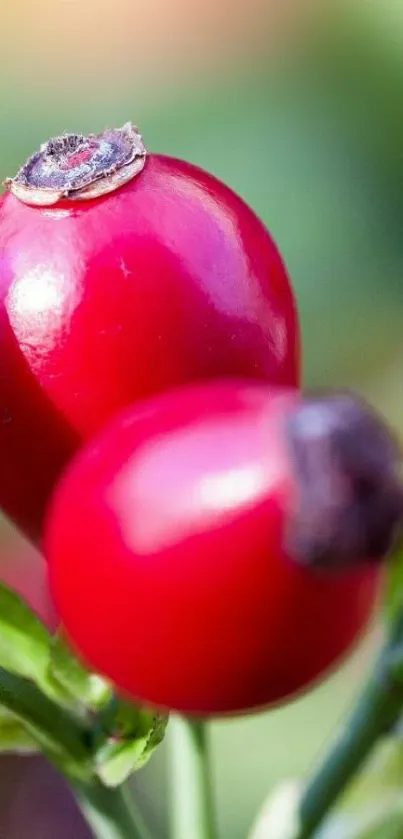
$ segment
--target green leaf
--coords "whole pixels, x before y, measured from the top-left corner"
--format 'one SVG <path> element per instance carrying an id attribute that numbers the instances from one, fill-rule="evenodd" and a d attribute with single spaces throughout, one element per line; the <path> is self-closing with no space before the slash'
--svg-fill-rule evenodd
<path id="1" fill-rule="evenodd" d="M 151 720 L 150 719 L 151 725 L 146 739 L 141 754 L 138 754 L 133 768 L 136 771 L 144 766 L 148 761 L 159 744 L 163 741 L 165 734 L 169 718 L 168 715 L 163 715 L 153 714 Z"/>
<path id="2" fill-rule="evenodd" d="M 116 787 L 123 783 L 134 771 L 142 766 L 146 761 L 142 760 L 147 744 L 147 738 L 145 737 L 131 743 L 115 744 L 111 744 L 105 747 L 103 751 L 99 756 L 98 775 L 103 784 L 108 787 Z"/>
<path id="3" fill-rule="evenodd" d="M 112 694 L 111 688 L 107 682 L 99 676 L 88 671 L 75 655 L 71 651 L 62 632 L 58 632 L 51 641 L 49 672 L 50 678 L 72 698 L 79 701 L 95 711 L 101 708 L 109 701 Z"/>
<path id="4" fill-rule="evenodd" d="M 168 715 L 160 715 L 115 699 L 110 705 L 109 716 L 104 717 L 104 725 L 107 724 L 111 733 L 106 739 L 96 755 L 97 770 L 100 780 L 107 786 L 117 786 L 125 781 L 133 772 L 138 770 L 146 764 L 164 737 L 168 720 Z"/>
<path id="5" fill-rule="evenodd" d="M 0 582 L 0 666 L 12 673 L 32 680 L 46 692 L 52 692 L 48 682 L 48 671 L 51 637 L 45 626 L 19 595 L 4 584 Z"/>
<path id="6" fill-rule="evenodd" d="M 386 618 L 388 622 L 391 622 L 403 607 L 403 546 L 390 558 L 387 568 L 387 575 L 384 608 Z"/>

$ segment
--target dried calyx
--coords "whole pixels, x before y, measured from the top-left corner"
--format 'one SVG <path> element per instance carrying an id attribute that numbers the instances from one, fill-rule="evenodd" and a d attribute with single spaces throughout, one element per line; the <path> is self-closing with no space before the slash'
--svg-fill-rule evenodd
<path id="1" fill-rule="evenodd" d="M 108 129 L 98 135 L 65 134 L 51 139 L 40 147 L 39 151 L 33 154 L 21 168 L 15 177 L 6 180 L 5 185 L 21 202 L 41 206 L 50 206 L 65 198 L 82 201 L 97 198 L 117 189 L 143 170 L 146 159 L 146 151 L 142 138 L 137 129 L 132 123 L 127 123 L 120 129 Z"/>
<path id="2" fill-rule="evenodd" d="M 403 519 L 403 489 L 400 477 L 401 453 L 397 442 L 385 425 L 365 402 L 349 393 L 312 396 L 306 398 L 288 419 L 286 433 L 297 490 L 296 504 L 290 515 L 287 536 L 287 547 L 296 560 L 306 565 L 327 569 L 357 565 L 361 562 L 379 562 L 392 551 L 401 535 Z"/>

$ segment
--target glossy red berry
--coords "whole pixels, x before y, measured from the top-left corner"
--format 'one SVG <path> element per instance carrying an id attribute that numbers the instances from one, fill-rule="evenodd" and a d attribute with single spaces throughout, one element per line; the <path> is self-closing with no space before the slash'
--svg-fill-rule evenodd
<path id="1" fill-rule="evenodd" d="M 350 648 L 370 616 L 379 577 L 377 566 L 363 563 L 327 573 L 299 562 L 286 550 L 289 519 L 299 502 L 286 428 L 288 418 L 301 404 L 296 390 L 269 390 L 262 386 L 232 381 L 187 388 L 154 398 L 123 413 L 80 453 L 63 478 L 50 509 L 46 545 L 53 591 L 59 612 L 74 645 L 94 669 L 107 676 L 132 698 L 184 712 L 210 714 L 230 713 L 281 702 L 316 681 Z"/>
<path id="2" fill-rule="evenodd" d="M 140 137 L 131 125 L 91 137 L 69 135 L 50 141 L 18 172 L 0 206 L 0 273 L 1 295 L 0 322 L 0 459 L 2 466 L 0 505 L 35 540 L 40 536 L 45 505 L 59 473 L 79 444 L 98 430 L 113 413 L 136 400 L 185 382 L 230 375 L 251 377 L 282 385 L 297 385 L 299 378 L 299 334 L 294 300 L 284 264 L 269 233 L 248 206 L 226 186 L 207 173 L 183 161 L 146 153 Z"/>

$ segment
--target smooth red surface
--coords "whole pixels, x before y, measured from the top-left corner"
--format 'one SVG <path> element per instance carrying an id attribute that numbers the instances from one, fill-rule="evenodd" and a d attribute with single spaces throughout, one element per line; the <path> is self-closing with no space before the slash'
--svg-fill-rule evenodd
<path id="1" fill-rule="evenodd" d="M 210 175 L 187 163 L 161 156 L 150 156 L 143 172 L 128 185 L 102 199 L 86 203 L 63 202 L 50 209 L 26 206 L 7 193 L 0 206 L 0 505 L 35 540 L 40 534 L 46 502 L 61 469 L 81 441 L 94 433 L 116 411 L 138 399 L 186 382 L 225 375 L 250 376 L 289 386 L 299 382 L 299 338 L 296 310 L 286 271 L 272 239 L 260 221 L 240 198 Z"/>
<path id="2" fill-rule="evenodd" d="M 285 512 L 293 498 L 294 490 L 281 430 L 282 415 L 297 398 L 296 391 L 273 392 L 259 385 L 232 383 L 195 387 L 160 396 L 126 412 L 80 453 L 62 481 L 50 510 L 46 546 L 55 603 L 73 642 L 94 669 L 102 672 L 133 698 L 190 713 L 230 713 L 276 703 L 308 686 L 340 658 L 351 646 L 370 615 L 377 587 L 378 571 L 367 568 L 326 576 L 300 566 L 283 552 Z"/>

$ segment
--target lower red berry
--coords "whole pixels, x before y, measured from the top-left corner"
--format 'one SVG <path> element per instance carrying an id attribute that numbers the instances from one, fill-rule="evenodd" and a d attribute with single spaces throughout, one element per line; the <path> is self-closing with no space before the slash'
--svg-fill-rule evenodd
<path id="1" fill-rule="evenodd" d="M 329 670 L 352 645 L 370 616 L 380 571 L 365 562 L 330 574 L 302 565 L 286 549 L 289 519 L 299 500 L 286 429 L 288 419 L 300 409 L 301 397 L 295 390 L 272 390 L 238 381 L 194 387 L 160 396 L 128 410 L 81 452 L 63 479 L 50 510 L 46 542 L 52 586 L 59 612 L 73 643 L 93 668 L 108 676 L 121 691 L 135 699 L 190 714 L 222 714 L 276 704 L 306 688 Z"/>

